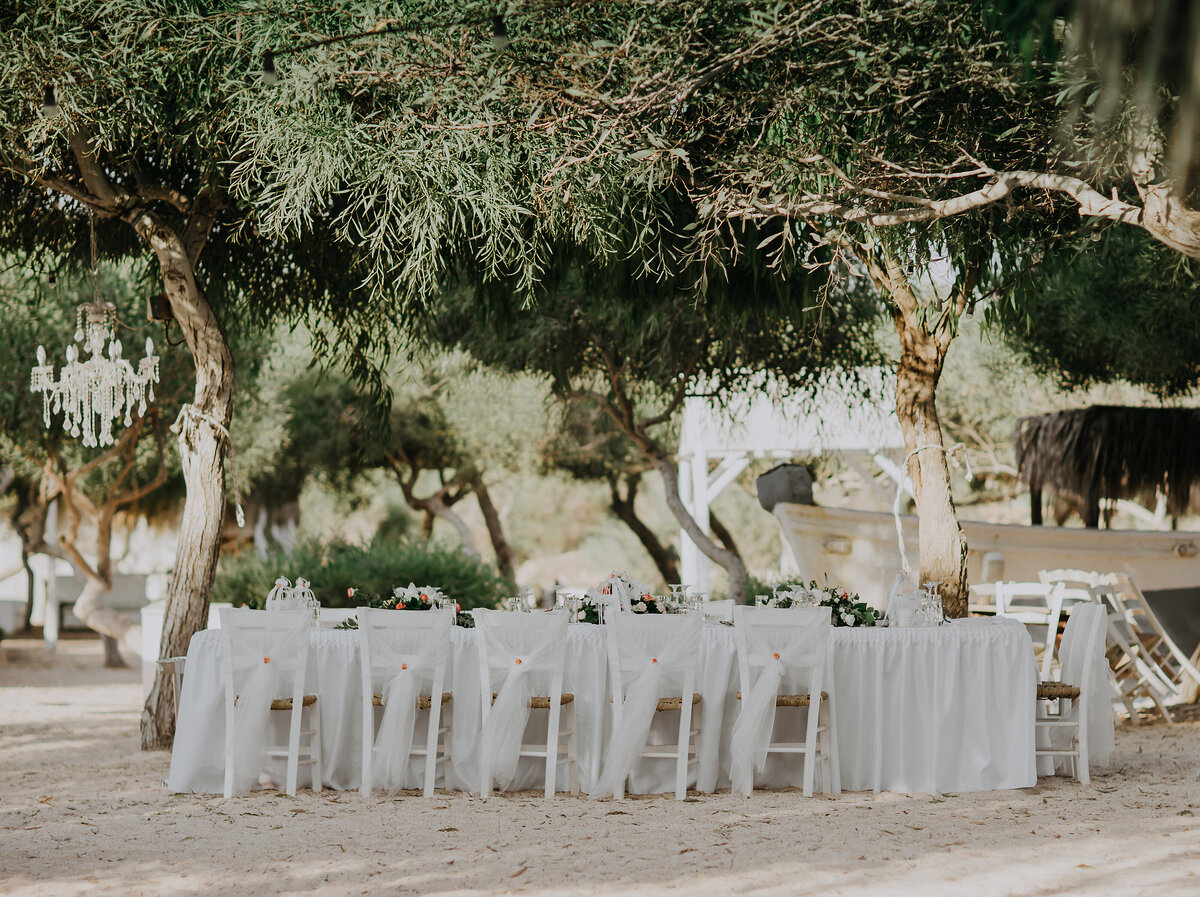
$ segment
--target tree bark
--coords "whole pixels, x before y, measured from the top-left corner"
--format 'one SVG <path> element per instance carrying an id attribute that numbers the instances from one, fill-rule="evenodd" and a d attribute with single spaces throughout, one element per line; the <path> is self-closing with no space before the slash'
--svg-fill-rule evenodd
<path id="1" fill-rule="evenodd" d="M 502 576 L 511 580 L 515 578 L 515 554 L 504 533 L 500 515 L 491 498 L 490 493 L 481 477 L 474 485 L 473 489 L 487 528 L 496 559 L 497 566 Z"/>
<path id="2" fill-rule="evenodd" d="M 169 585 L 160 648 L 161 657 L 185 655 L 192 636 L 206 626 L 225 510 L 225 484 L 224 461 L 232 409 L 235 366 L 221 327 L 194 277 L 194 257 L 186 251 L 181 236 L 145 211 L 134 220 L 136 230 L 157 256 L 171 310 L 192 354 L 196 369 L 196 383 L 192 406 L 196 414 L 184 410 L 176 424 L 186 494 L 174 567 Z M 170 674 L 159 668 L 141 718 L 142 749 L 165 749 L 171 747 L 176 711 Z"/>
<path id="3" fill-rule="evenodd" d="M 905 441 L 919 524 L 920 583 L 939 583 L 945 613 L 954 618 L 967 614 L 967 543 L 958 519 L 952 495 L 949 468 L 936 401 L 936 390 L 957 322 L 978 282 L 980 266 L 969 266 L 949 296 L 921 305 L 904 269 L 886 247 L 851 244 L 848 248 L 865 264 L 875 285 L 891 304 L 892 318 L 901 342 L 901 356 L 897 367 L 896 410 Z"/>
<path id="4" fill-rule="evenodd" d="M 966 572 L 967 544 L 958 520 L 951 491 L 948 460 L 943 447 L 942 431 L 936 405 L 936 387 L 942 371 L 948 340 L 943 341 L 930 334 L 909 315 L 898 313 L 896 319 L 902 342 L 902 353 L 897 372 L 897 413 L 908 453 L 913 453 L 908 462 L 919 521 L 920 583 L 938 582 L 947 616 L 957 617 L 966 616 L 967 577 Z"/>
<path id="5" fill-rule="evenodd" d="M 635 505 L 636 495 L 641 476 L 640 472 L 626 475 L 626 494 L 623 498 L 620 493 L 618 480 L 615 475 L 609 478 L 610 494 L 610 506 L 615 516 L 622 520 L 637 537 L 653 561 L 665 583 L 671 584 L 681 582 L 678 562 L 650 528 L 636 514 Z"/>
<path id="6" fill-rule="evenodd" d="M 724 547 L 740 556 L 740 550 L 727 527 L 723 523 L 710 508 L 710 527 L 713 533 L 721 542 Z"/>

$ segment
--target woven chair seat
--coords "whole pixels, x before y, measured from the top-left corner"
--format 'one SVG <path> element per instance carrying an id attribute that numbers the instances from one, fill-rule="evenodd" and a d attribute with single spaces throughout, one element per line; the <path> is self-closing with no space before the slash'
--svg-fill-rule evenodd
<path id="1" fill-rule="evenodd" d="M 432 705 L 432 695 L 422 695 L 417 698 L 417 709 L 424 710 L 430 709 Z M 381 694 L 373 694 L 372 705 L 381 707 L 384 706 L 383 699 Z M 441 703 L 445 704 L 451 701 L 452 697 L 451 693 L 447 692 L 442 693 Z"/>
<path id="2" fill-rule="evenodd" d="M 805 707 L 810 706 L 810 696 L 807 694 L 778 694 L 776 697 L 776 707 Z M 826 701 L 830 698 L 827 692 L 821 691 L 821 701 Z M 742 694 L 739 690 L 735 695 L 738 700 L 742 700 Z"/>
<path id="3" fill-rule="evenodd" d="M 656 711 L 678 711 L 682 709 L 683 703 L 683 696 L 678 697 L 668 697 L 659 699 L 656 707 Z M 701 695 L 698 693 L 693 693 L 691 702 L 693 706 L 701 702 Z M 613 702 L 611 695 L 608 701 Z"/>
<path id="4" fill-rule="evenodd" d="M 1076 699 L 1080 696 L 1081 692 L 1079 687 L 1063 683 L 1053 682 L 1045 682 L 1037 684 L 1037 699 L 1058 699 L 1063 698 L 1072 699 Z"/>
<path id="5" fill-rule="evenodd" d="M 532 696 L 530 702 L 529 707 L 532 709 L 550 709 L 550 700 L 549 696 Z M 560 705 L 565 705 L 573 703 L 575 698 L 574 693 L 564 692 L 561 694 Z M 492 699 L 494 704 L 498 696 L 497 693 L 493 693 Z"/>
<path id="6" fill-rule="evenodd" d="M 293 708 L 293 698 L 280 698 L 272 700 L 270 709 L 274 711 L 289 710 Z M 302 707 L 308 707 L 314 705 L 317 700 L 317 696 L 314 694 L 310 695 L 304 695 L 302 699 Z M 235 707 L 241 695 L 235 696 Z"/>
<path id="7" fill-rule="evenodd" d="M 668 697 L 659 699 L 656 708 L 657 711 L 678 711 L 682 709 L 684 699 L 681 695 L 680 697 Z M 693 706 L 701 702 L 701 695 L 698 693 L 693 693 L 691 703 Z"/>

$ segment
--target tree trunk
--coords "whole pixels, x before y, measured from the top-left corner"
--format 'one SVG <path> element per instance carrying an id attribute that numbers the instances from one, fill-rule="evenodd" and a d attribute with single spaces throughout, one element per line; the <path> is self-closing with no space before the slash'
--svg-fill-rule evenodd
<path id="1" fill-rule="evenodd" d="M 738 554 L 720 547 L 699 526 L 686 508 L 679 493 L 678 468 L 672 459 L 663 455 L 656 455 L 653 459 L 663 478 L 667 504 L 679 524 L 706 556 L 726 569 L 729 580 L 729 596 L 738 604 L 745 604 L 747 572 L 744 563 Z"/>
<path id="2" fill-rule="evenodd" d="M 610 506 L 615 516 L 622 520 L 637 537 L 653 561 L 665 583 L 671 584 L 681 582 L 678 562 L 650 528 L 637 516 L 635 508 L 636 494 L 641 475 L 636 473 L 626 475 L 626 494 L 624 498 L 620 495 L 618 479 L 614 476 L 609 479 L 611 501 Z"/>
<path id="3" fill-rule="evenodd" d="M 939 582 L 946 613 L 952 617 L 965 617 L 967 608 L 966 540 L 958 521 L 951 491 L 948 460 L 944 450 L 941 426 L 936 407 L 936 391 L 949 341 L 930 334 L 909 315 L 897 313 L 896 320 L 902 343 L 902 353 L 897 372 L 897 412 L 908 453 L 916 452 L 908 460 L 919 523 L 920 583 Z"/>
<path id="4" fill-rule="evenodd" d="M 736 544 L 731 533 L 723 523 L 710 508 L 710 527 L 713 533 L 721 542 L 726 549 L 739 555 L 740 557 L 740 550 Z"/>
<path id="5" fill-rule="evenodd" d="M 479 557 L 479 552 L 475 544 L 474 537 L 469 527 L 460 515 L 453 511 L 451 507 L 440 498 L 436 496 L 432 498 L 419 500 L 423 509 L 428 513 L 451 524 L 457 533 L 460 540 L 460 549 L 464 554 L 475 558 Z"/>
<path id="6" fill-rule="evenodd" d="M 502 576 L 511 580 L 515 578 L 515 554 L 504 533 L 501 518 L 484 483 L 481 479 L 472 487 L 477 500 L 487 528 L 496 559 L 497 566 Z"/>
<path id="7" fill-rule="evenodd" d="M 196 365 L 196 384 L 191 414 L 186 405 L 176 426 L 186 493 L 174 566 L 168 589 L 159 656 L 185 656 L 192 636 L 206 625 L 220 543 L 225 504 L 224 454 L 232 410 L 234 365 L 225 337 L 211 308 L 195 280 L 193 264 L 178 235 L 148 214 L 141 214 L 134 223 L 139 234 L 157 255 L 173 317 L 180 327 Z M 142 749 L 165 749 L 171 747 L 176 719 L 171 675 L 159 667 L 141 718 Z"/>

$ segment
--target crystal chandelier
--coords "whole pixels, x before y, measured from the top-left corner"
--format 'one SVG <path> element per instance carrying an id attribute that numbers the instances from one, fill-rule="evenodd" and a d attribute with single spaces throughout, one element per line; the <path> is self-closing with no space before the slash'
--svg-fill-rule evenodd
<path id="1" fill-rule="evenodd" d="M 146 412 L 147 402 L 154 402 L 154 385 L 159 379 L 159 358 L 154 355 L 153 341 L 147 337 L 145 345 L 146 354 L 136 368 L 122 356 L 122 342 L 114 335 L 117 322 L 115 305 L 101 300 L 96 273 L 94 220 L 92 226 L 92 272 L 95 300 L 78 308 L 75 340 L 90 357 L 85 361 L 77 345 L 68 346 L 66 362 L 56 380 L 53 364 L 48 364 L 44 346 L 37 347 L 37 364 L 31 371 L 31 392 L 42 392 L 44 424 L 49 429 L 52 414 L 64 412 L 63 429 L 88 447 L 113 445 L 113 422 L 123 419 L 124 426 L 131 426 L 135 412 L 140 417 Z"/>

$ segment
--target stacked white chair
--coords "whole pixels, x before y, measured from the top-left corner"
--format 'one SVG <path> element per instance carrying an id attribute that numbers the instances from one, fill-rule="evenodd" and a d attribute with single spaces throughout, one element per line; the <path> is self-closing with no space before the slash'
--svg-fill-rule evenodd
<path id="1" fill-rule="evenodd" d="M 438 757 L 448 760 L 448 728 L 441 725 L 443 705 L 452 697 L 444 689 L 454 614 L 449 610 L 381 610 L 362 607 L 357 610 L 362 689 L 362 794 L 368 796 L 374 786 L 391 793 L 403 788 L 410 755 L 425 756 L 424 796 L 433 795 Z M 417 711 L 428 710 L 428 723 L 422 746 L 413 743 Z M 384 708 L 377 735 L 375 727 L 375 707 Z"/>
<path id="2" fill-rule="evenodd" d="M 545 759 L 544 793 L 547 800 L 555 794 L 558 762 L 565 756 L 569 766 L 572 794 L 579 791 L 574 735 L 574 695 L 563 691 L 568 622 L 568 612 L 522 613 L 475 609 L 471 612 L 474 618 L 480 670 L 482 727 L 479 762 L 480 792 L 486 800 L 494 786 L 506 791 L 515 781 L 520 757 L 540 757 Z M 522 744 L 531 709 L 548 710 L 547 733 L 545 745 Z M 563 714 L 566 718 L 565 733 L 560 732 Z M 563 733 L 567 737 L 565 746 L 559 742 Z"/>
<path id="3" fill-rule="evenodd" d="M 821 766 L 824 791 L 840 794 L 840 778 L 837 768 L 837 744 L 829 695 L 823 689 L 832 611 L 829 607 L 792 608 L 782 609 L 739 606 L 734 609 L 735 633 L 739 672 L 741 709 L 732 731 L 730 744 L 732 791 L 745 795 L 751 794 L 755 773 L 764 771 L 768 753 L 804 755 L 803 791 L 806 796 L 812 795 L 817 762 Z M 773 742 L 772 737 L 778 707 L 807 709 L 804 742 Z"/>
<path id="4" fill-rule="evenodd" d="M 1095 602 L 1107 609 L 1107 632 L 1110 645 L 1110 669 L 1113 677 L 1112 682 L 1125 706 L 1133 723 L 1137 724 L 1140 720 L 1135 703 L 1138 698 L 1149 698 L 1169 725 L 1173 720 L 1165 702 L 1172 695 L 1174 688 L 1168 677 L 1159 667 L 1147 646 L 1139 638 L 1135 626 L 1126 613 L 1122 602 L 1114 593 L 1112 585 L 1094 586 L 1092 590 Z"/>
<path id="5" fill-rule="evenodd" d="M 1035 725 L 1041 732 L 1045 746 L 1036 749 L 1037 756 L 1064 756 L 1069 758 L 1076 778 L 1083 784 L 1089 783 L 1089 728 L 1094 704 L 1092 691 L 1100 665 L 1106 664 L 1105 651 L 1106 614 L 1101 604 L 1081 603 L 1074 607 L 1065 629 L 1061 645 L 1061 680 L 1056 682 L 1044 681 L 1038 684 L 1037 695 L 1039 710 Z M 1057 707 L 1058 713 L 1049 712 L 1050 707 Z M 1102 706 L 1110 707 L 1106 700 Z"/>
<path id="6" fill-rule="evenodd" d="M 1144 651 L 1147 662 L 1152 663 L 1164 685 L 1169 689 L 1171 700 L 1184 702 L 1200 683 L 1200 671 L 1169 635 L 1131 574 L 1114 573 L 1101 577 L 1100 588 L 1107 587 L 1106 597 L 1112 610 L 1120 615 L 1132 640 L 1136 640 Z"/>
<path id="7" fill-rule="evenodd" d="M 225 698 L 225 797 L 250 791 L 258 782 L 271 757 L 287 757 L 286 792 L 295 796 L 299 765 L 312 766 L 312 790 L 321 791 L 320 712 L 316 694 L 306 693 L 307 663 L 312 616 L 309 611 L 261 611 L 245 609 L 220 608 Z M 271 712 L 286 711 L 290 714 L 289 738 L 286 747 L 270 746 Z M 309 746 L 301 755 L 300 738 L 306 738 Z M 302 719 L 307 710 L 309 729 L 302 729 Z"/>
<path id="8" fill-rule="evenodd" d="M 609 751 L 592 797 L 623 797 L 626 780 L 640 758 L 667 758 L 676 760 L 675 794 L 677 801 L 686 798 L 689 759 L 695 756 L 693 740 L 700 733 L 692 728 L 693 707 L 701 698 L 694 689 L 703 619 L 701 614 L 671 614 L 661 615 L 618 613 L 606 617 L 613 723 Z M 679 711 L 678 735 L 675 745 L 646 745 L 655 713 Z"/>
<path id="9" fill-rule="evenodd" d="M 995 615 L 1014 619 L 1025 624 L 1035 644 L 1042 647 L 1041 677 L 1046 680 L 1050 677 L 1061 615 L 1065 588 L 1061 582 L 1050 584 L 1038 582 L 996 582 L 995 587 Z"/>

